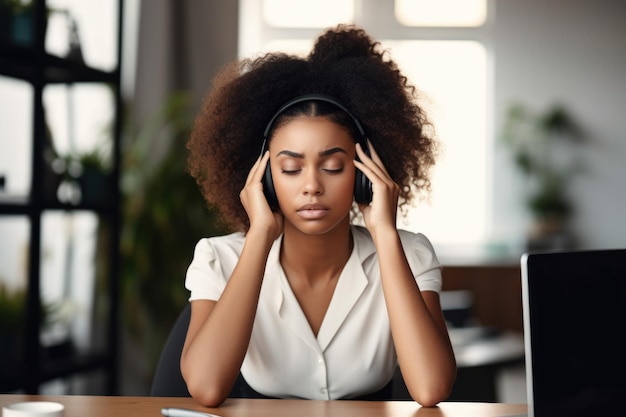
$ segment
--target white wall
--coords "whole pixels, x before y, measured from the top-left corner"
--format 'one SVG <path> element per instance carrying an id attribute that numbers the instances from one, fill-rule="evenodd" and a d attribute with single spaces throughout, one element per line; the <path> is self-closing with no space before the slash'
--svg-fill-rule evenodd
<path id="1" fill-rule="evenodd" d="M 150 0 L 142 2 L 139 21 L 136 73 L 134 83 L 133 111 L 138 122 L 144 121 L 158 109 L 172 89 L 188 89 L 193 93 L 193 97 L 198 104 L 207 90 L 213 77 L 223 65 L 237 58 L 237 38 L 238 1 L 204 0 Z M 171 15 L 175 7 L 182 16 L 184 27 L 181 34 L 182 44 L 174 44 L 176 37 Z"/>
<path id="2" fill-rule="evenodd" d="M 513 101 L 520 101 L 537 110 L 545 110 L 554 103 L 564 104 L 589 136 L 591 143 L 583 148 L 588 172 L 576 180 L 573 185 L 575 203 L 577 207 L 573 227 L 579 237 L 581 246 L 587 248 L 626 247 L 626 85 L 626 2 L 620 0 L 496 0 L 495 39 L 495 130 L 501 126 L 505 108 Z M 511 171 L 500 159 L 494 166 L 494 221 L 497 228 L 516 228 L 522 233 L 519 222 L 521 207 L 515 194 Z"/>

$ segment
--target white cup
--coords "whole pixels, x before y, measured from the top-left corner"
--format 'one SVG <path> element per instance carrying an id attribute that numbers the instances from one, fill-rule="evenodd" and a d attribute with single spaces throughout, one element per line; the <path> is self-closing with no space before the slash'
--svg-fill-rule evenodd
<path id="1" fill-rule="evenodd" d="M 24 402 L 11 404 L 3 407 L 2 417 L 63 417 L 64 411 L 64 406 L 61 404 L 56 402 L 38 401 L 32 401 L 30 402 Z"/>

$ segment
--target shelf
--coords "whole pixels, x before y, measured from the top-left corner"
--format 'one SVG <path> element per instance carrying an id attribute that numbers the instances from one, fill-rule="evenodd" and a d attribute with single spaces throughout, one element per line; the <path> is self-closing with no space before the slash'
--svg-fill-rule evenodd
<path id="1" fill-rule="evenodd" d="M 15 46 L 0 42 L 0 75 L 26 80 L 31 82 L 62 83 L 95 82 L 116 83 L 120 77 L 117 71 L 109 72 L 91 68 L 81 63 L 69 60 L 46 53 L 39 53 L 30 48 Z"/>
<path id="2" fill-rule="evenodd" d="M 113 365 L 113 360 L 109 355 L 101 354 L 93 354 L 91 355 L 85 355 L 73 356 L 70 358 L 56 359 L 53 361 L 43 361 L 42 368 L 42 374 L 38 379 L 40 383 L 77 374 L 106 369 Z M 25 387 L 28 377 L 21 369 L 13 369 L 10 374 L 3 374 L 0 378 L 0 392 L 6 392 L 17 391 Z"/>
<path id="3" fill-rule="evenodd" d="M 30 203 L 27 197 L 13 197 L 7 198 L 0 195 L 0 215 L 27 215 L 35 212 L 52 211 L 89 211 L 101 214 L 109 213 L 118 207 L 110 203 L 84 203 L 74 204 L 55 202 L 44 202 L 36 206 Z"/>
<path id="4" fill-rule="evenodd" d="M 79 60 L 57 56 L 45 51 L 47 0 L 33 0 L 35 14 L 32 46 L 21 46 L 0 39 L 0 76 L 28 82 L 28 101 L 8 99 L 2 103 L 6 106 L 17 106 L 16 112 L 23 112 L 30 120 L 32 129 L 26 130 L 19 119 L 13 122 L 30 142 L 29 158 L 30 180 L 29 189 L 7 187 L 5 173 L 0 173 L 0 214 L 4 229 L 10 232 L 2 235 L 3 253 L 19 254 L 0 270 L 0 275 L 8 277 L 6 283 L 0 279 L 0 285 L 16 286 L 26 294 L 20 298 L 10 297 L 6 303 L 20 317 L 18 330 L 0 338 L 0 347 L 10 347 L 11 342 L 17 342 L 16 349 L 4 349 L 0 372 L 0 392 L 21 392 L 36 395 L 45 383 L 60 379 L 71 380 L 74 375 L 101 373 L 106 377 L 96 388 L 109 395 L 117 394 L 119 336 L 118 332 L 119 252 L 121 223 L 119 181 L 122 104 L 120 82 L 123 0 L 109 0 L 116 5 L 115 28 L 97 32 L 100 36 L 117 40 L 110 51 L 116 55 L 115 68 L 109 71 L 93 68 Z M 111 151 L 111 170 L 96 185 L 86 186 L 87 175 L 74 178 L 55 176 L 47 164 L 46 153 L 50 146 L 50 119 L 84 119 L 79 111 L 91 111 L 70 106 L 63 112 L 54 112 L 59 101 L 50 103 L 44 96 L 48 91 L 63 90 L 65 86 L 86 83 L 112 93 L 113 116 L 105 140 Z M 53 294 L 50 301 L 83 296 L 87 302 L 85 311 L 106 311 L 106 316 L 98 317 L 98 322 L 87 320 L 84 325 L 98 328 L 98 348 L 87 353 L 64 344 L 49 345 L 40 337 L 44 318 L 42 302 L 44 293 Z M 23 164 L 22 152 L 6 145 L 1 151 L 19 156 L 16 165 Z M 59 193 L 59 187 L 66 180 L 80 192 Z M 56 134 L 70 144 L 70 133 L 64 131 Z M 15 134 L 9 129 L 4 129 L 7 138 Z M 83 199 L 77 204 L 69 203 L 79 196 Z M 83 284 L 90 279 L 94 291 Z M 66 221 L 75 214 L 79 221 Z M 87 25 L 88 21 L 78 19 L 77 23 Z M 59 84 L 61 88 L 49 88 L 51 84 Z M 92 21 L 101 15 L 91 13 Z M 103 325 L 102 320 L 107 322 L 106 328 L 95 327 Z M 88 128 L 87 137 L 92 134 Z M 17 173 L 23 175 L 23 168 Z"/>
<path id="5" fill-rule="evenodd" d="M 22 215 L 29 214 L 31 210 L 28 197 L 24 196 L 4 195 L 0 194 L 0 214 L 5 215 Z"/>

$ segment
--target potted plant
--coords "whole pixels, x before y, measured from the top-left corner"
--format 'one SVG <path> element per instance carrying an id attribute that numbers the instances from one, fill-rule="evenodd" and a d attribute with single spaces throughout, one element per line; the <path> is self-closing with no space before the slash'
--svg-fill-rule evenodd
<path id="1" fill-rule="evenodd" d="M 514 163 L 525 179 L 525 203 L 532 220 L 527 237 L 529 249 L 563 249 L 572 245 L 572 237 L 567 223 L 574 212 L 574 202 L 569 193 L 569 186 L 576 175 L 582 171 L 577 145 L 585 141 L 584 136 L 572 117 L 562 106 L 556 105 L 541 113 L 533 113 L 521 104 L 515 104 L 508 109 L 501 140 L 511 152 Z"/>
<path id="2" fill-rule="evenodd" d="M 85 204 L 99 204 L 109 200 L 111 189 L 111 185 L 110 168 L 101 148 L 97 148 L 87 152 L 76 154 L 75 159 L 82 168 L 80 176 L 77 178 L 81 193 L 81 201 Z"/>
<path id="3" fill-rule="evenodd" d="M 111 195 L 112 187 L 110 163 L 103 146 L 98 146 L 91 150 L 83 152 L 74 152 L 54 158 L 52 168 L 62 181 L 57 193 L 60 202 L 75 204 L 80 203 L 87 205 L 94 205 L 106 203 Z"/>
<path id="4" fill-rule="evenodd" d="M 0 368 L 7 370 L 7 375 L 11 375 L 15 369 L 16 364 L 22 363 L 21 354 L 23 347 L 26 307 L 26 292 L 24 289 L 20 290 L 10 291 L 0 282 L 0 341 Z"/>
<path id="5" fill-rule="evenodd" d="M 36 9 L 36 1 L 32 0 L 0 0 L 0 41 L 24 47 L 29 47 L 33 45 L 35 39 Z M 47 15 L 43 22 L 39 23 L 43 28 L 44 35 L 47 27 Z"/>
<path id="6" fill-rule="evenodd" d="M 26 333 L 27 301 L 28 292 L 26 288 L 10 289 L 5 286 L 0 276 L 0 368 L 8 375 L 16 374 L 20 371 L 17 367 L 21 366 L 26 358 L 23 357 L 24 347 L 24 341 Z M 40 312 L 41 330 L 59 324 L 63 324 L 60 319 L 61 303 L 52 304 L 48 303 L 40 303 Z"/>

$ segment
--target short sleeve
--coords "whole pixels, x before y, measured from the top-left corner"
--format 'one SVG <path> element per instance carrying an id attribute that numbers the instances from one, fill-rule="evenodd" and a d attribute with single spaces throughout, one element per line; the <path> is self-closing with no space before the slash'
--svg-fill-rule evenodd
<path id="1" fill-rule="evenodd" d="M 442 280 L 441 265 L 435 253 L 433 246 L 426 236 L 420 233 L 414 233 L 406 231 L 399 231 L 406 257 L 417 283 L 421 291 L 433 291 L 440 293 L 442 289 Z"/>
<path id="2" fill-rule="evenodd" d="M 192 261 L 187 270 L 185 282 L 185 286 L 190 292 L 189 301 L 198 300 L 218 300 L 227 284 L 228 279 L 232 273 L 240 255 L 243 244 L 244 238 L 242 234 L 233 234 L 225 236 L 209 238 L 203 238 L 196 244 Z"/>

